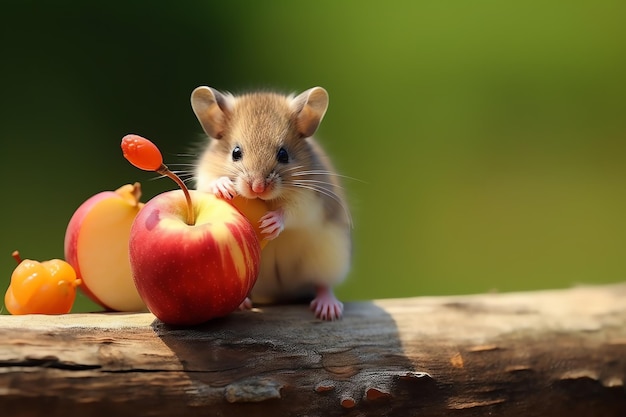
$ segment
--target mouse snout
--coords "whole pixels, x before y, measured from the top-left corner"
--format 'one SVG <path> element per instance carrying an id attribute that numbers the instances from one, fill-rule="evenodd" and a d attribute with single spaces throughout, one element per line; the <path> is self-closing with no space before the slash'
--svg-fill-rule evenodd
<path id="1" fill-rule="evenodd" d="M 251 176 L 239 182 L 238 192 L 247 198 L 253 199 L 255 198 L 266 199 L 270 199 L 274 197 L 275 189 L 275 183 L 271 178 L 267 178 L 260 176 L 255 177 Z"/>
<path id="2" fill-rule="evenodd" d="M 252 181 L 251 185 L 251 189 L 254 193 L 258 194 L 262 194 L 265 191 L 266 187 L 265 180 L 263 179 L 256 179 Z"/>

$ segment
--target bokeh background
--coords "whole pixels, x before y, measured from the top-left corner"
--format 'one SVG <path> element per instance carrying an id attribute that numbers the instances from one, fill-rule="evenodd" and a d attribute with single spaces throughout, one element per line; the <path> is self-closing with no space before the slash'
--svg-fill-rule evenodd
<path id="1" fill-rule="evenodd" d="M 586 283 L 607 283 L 626 280 L 626 2 L 618 0 L 556 1 L 415 0 L 393 1 L 184 1 L 45 2 L 8 0 L 1 5 L 0 182 L 0 287 L 6 288 L 15 265 L 10 252 L 19 248 L 23 257 L 41 260 L 63 257 L 63 239 L 67 222 L 76 208 L 92 194 L 140 180 L 146 200 L 175 186 L 172 182 L 135 169 L 124 160 L 118 145 L 124 133 L 140 133 L 159 144 L 169 165 L 194 162 L 189 155 L 203 137 L 189 104 L 190 91 L 203 84 L 237 93 L 260 87 L 295 93 L 319 84 L 330 92 L 330 108 L 317 136 L 332 156 L 340 172 L 356 179 L 345 181 L 355 221 L 354 270 L 337 292 L 343 300 L 557 288 Z M 74 311 L 97 308 L 80 295 Z"/>

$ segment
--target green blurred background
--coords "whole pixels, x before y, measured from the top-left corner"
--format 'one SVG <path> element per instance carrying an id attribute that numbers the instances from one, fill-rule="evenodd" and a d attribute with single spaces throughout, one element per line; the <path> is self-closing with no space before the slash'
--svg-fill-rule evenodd
<path id="1" fill-rule="evenodd" d="M 187 155 L 203 136 L 188 101 L 191 90 L 202 84 L 236 93 L 259 87 L 294 93 L 319 84 L 330 92 L 330 108 L 317 136 L 331 154 L 340 172 L 360 180 L 346 182 L 355 221 L 355 252 L 353 272 L 337 292 L 345 300 L 568 287 L 580 283 L 609 283 L 626 279 L 626 3 L 620 0 L 556 1 L 408 0 L 380 1 L 79 2 L 7 1 L 0 12 L 2 40 L 0 138 L 2 197 L 0 224 L 0 283 L 5 289 L 15 264 L 10 255 L 15 248 L 30 259 L 62 258 L 65 227 L 74 210 L 92 194 L 138 180 L 143 184 L 144 200 L 174 187 L 174 183 L 134 169 L 122 157 L 118 142 L 125 133 L 140 133 L 159 144 L 169 165 L 192 162 Z M 74 311 L 92 310 L 96 307 L 80 295 Z"/>

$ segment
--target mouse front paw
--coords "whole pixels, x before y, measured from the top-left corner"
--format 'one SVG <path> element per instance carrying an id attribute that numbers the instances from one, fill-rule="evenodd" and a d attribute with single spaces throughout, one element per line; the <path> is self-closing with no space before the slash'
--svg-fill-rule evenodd
<path id="1" fill-rule="evenodd" d="M 275 211 L 271 211 L 267 213 L 259 220 L 260 224 L 261 232 L 266 235 L 264 239 L 268 240 L 272 240 L 279 236 L 279 235 L 284 229 L 284 215 L 283 210 L 280 209 Z"/>
<path id="2" fill-rule="evenodd" d="M 216 196 L 227 200 L 231 200 L 237 193 L 234 184 L 229 177 L 223 176 L 213 180 L 210 184 L 210 191 Z"/>

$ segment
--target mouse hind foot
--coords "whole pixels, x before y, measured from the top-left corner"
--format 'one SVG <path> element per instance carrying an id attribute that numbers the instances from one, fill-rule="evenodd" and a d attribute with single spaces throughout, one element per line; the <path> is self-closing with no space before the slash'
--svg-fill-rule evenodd
<path id="1" fill-rule="evenodd" d="M 326 286 L 321 286 L 316 288 L 316 296 L 310 304 L 310 308 L 314 313 L 316 318 L 323 320 L 330 321 L 338 320 L 342 318 L 344 305 L 335 296 L 331 288 Z"/>
<path id="2" fill-rule="evenodd" d="M 239 310 L 243 311 L 250 310 L 253 308 L 253 304 L 250 298 L 248 297 L 246 297 L 241 303 L 238 308 Z"/>

